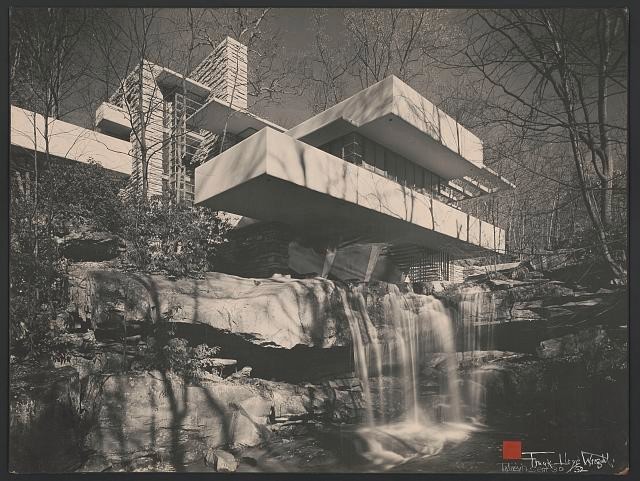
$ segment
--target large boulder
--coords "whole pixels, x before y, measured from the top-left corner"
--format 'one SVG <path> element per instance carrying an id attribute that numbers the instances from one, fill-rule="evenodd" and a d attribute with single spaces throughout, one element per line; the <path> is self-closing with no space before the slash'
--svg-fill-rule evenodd
<path id="1" fill-rule="evenodd" d="M 176 322 L 210 326 L 216 329 L 241 335 L 243 339 L 258 345 L 286 348 L 302 345 L 323 348 L 346 345 L 350 341 L 349 326 L 343 300 L 344 288 L 324 279 L 292 279 L 284 277 L 265 279 L 244 278 L 212 272 L 199 279 L 174 279 L 161 275 L 149 275 L 123 272 L 92 263 L 74 265 L 70 275 L 71 296 L 80 317 L 96 326 L 126 321 L 167 319 Z"/>
<path id="2" fill-rule="evenodd" d="M 169 462 L 174 469 L 209 458 L 215 465 L 215 458 L 209 455 L 221 448 L 256 446 L 270 439 L 272 435 L 272 425 L 293 420 L 306 420 L 317 418 L 353 422 L 362 406 L 361 390 L 354 380 L 339 380 L 334 383 L 316 386 L 291 384 L 248 378 L 215 382 L 204 380 L 195 385 L 187 383 L 173 373 L 147 372 L 105 376 L 102 380 L 101 406 L 93 430 L 87 437 L 86 448 L 99 454 L 103 462 L 127 470 L 135 470 L 136 459 L 158 458 Z"/>
<path id="3" fill-rule="evenodd" d="M 176 467 L 204 458 L 207 449 L 230 445 L 257 445 L 266 437 L 265 428 L 272 404 L 267 389 L 262 390 L 255 386 L 245 384 L 204 382 L 199 385 L 188 385 L 177 376 L 159 372 L 150 372 L 126 375 L 112 375 L 105 378 L 102 390 L 101 406 L 94 431 L 88 436 L 87 447 L 120 464 L 139 457 L 143 453 L 152 452 L 169 461 Z"/>
<path id="4" fill-rule="evenodd" d="M 235 472 L 237 468 L 238 463 L 233 454 L 220 449 L 210 449 L 205 456 L 205 463 L 214 468 L 218 472 Z"/>
<path id="5" fill-rule="evenodd" d="M 576 333 L 572 333 L 558 338 L 548 339 L 541 342 L 537 351 L 539 358 L 557 358 L 565 356 L 573 356 L 580 355 L 584 353 L 591 353 L 600 350 L 609 343 L 609 338 L 606 332 L 603 328 L 598 326 L 580 331 Z"/>

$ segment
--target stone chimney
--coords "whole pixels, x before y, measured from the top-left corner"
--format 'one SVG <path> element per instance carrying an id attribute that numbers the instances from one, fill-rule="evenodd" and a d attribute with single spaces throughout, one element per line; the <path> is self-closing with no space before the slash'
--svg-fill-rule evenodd
<path id="1" fill-rule="evenodd" d="M 194 80 L 208 86 L 212 89 L 211 97 L 214 97 L 238 109 L 247 110 L 247 47 L 230 37 L 226 37 L 194 70 L 191 76 Z"/>

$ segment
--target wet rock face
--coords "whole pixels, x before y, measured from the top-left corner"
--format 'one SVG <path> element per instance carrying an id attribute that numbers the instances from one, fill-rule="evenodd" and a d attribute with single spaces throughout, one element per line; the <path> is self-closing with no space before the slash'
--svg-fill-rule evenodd
<path id="1" fill-rule="evenodd" d="M 357 378 L 344 378 L 325 382 L 321 390 L 313 387 L 309 389 L 308 397 L 312 404 L 312 408 L 314 412 L 324 414 L 324 417 L 333 422 L 353 422 L 361 419 L 364 408 L 364 401 L 362 389 L 360 382 Z"/>
<path id="2" fill-rule="evenodd" d="M 62 472 L 74 470 L 80 463 L 80 447 L 82 443 L 82 436 L 80 422 L 80 385 L 77 371 L 69 366 L 56 369 L 26 369 L 12 373 L 10 382 L 9 445 L 9 470 L 18 473 L 43 472 Z"/>
<path id="3" fill-rule="evenodd" d="M 168 319 L 175 322 L 206 325 L 216 329 L 241 335 L 243 339 L 256 345 L 290 349 L 298 345 L 326 348 L 346 345 L 349 341 L 349 329 L 339 292 L 340 288 L 330 281 L 322 279 L 293 279 L 282 277 L 267 279 L 251 279 L 216 273 L 208 273 L 201 279 L 171 279 L 165 276 L 125 273 L 93 263 L 75 264 L 71 274 L 71 297 L 80 317 L 94 326 L 131 321 Z"/>
<path id="4" fill-rule="evenodd" d="M 524 280 L 510 279 L 489 279 L 477 284 L 467 283 L 436 294 L 450 309 L 456 321 L 459 335 L 463 326 L 467 325 L 465 320 L 471 312 L 477 342 L 476 349 L 494 349 L 523 352 L 533 354 L 537 352 L 540 342 L 546 339 L 557 338 L 599 325 L 609 328 L 623 326 L 628 324 L 627 291 L 623 289 L 601 289 L 592 290 L 535 276 Z M 549 343 L 547 348 L 551 354 L 553 343 Z M 459 345 L 459 350 L 469 349 Z"/>

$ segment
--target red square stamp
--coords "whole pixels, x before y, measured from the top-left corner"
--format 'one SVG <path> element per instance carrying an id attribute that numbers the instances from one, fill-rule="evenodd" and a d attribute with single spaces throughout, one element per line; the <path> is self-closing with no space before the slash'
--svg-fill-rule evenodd
<path id="1" fill-rule="evenodd" d="M 502 456 L 503 460 L 517 460 L 521 459 L 522 455 L 522 441 L 507 440 L 503 440 Z"/>

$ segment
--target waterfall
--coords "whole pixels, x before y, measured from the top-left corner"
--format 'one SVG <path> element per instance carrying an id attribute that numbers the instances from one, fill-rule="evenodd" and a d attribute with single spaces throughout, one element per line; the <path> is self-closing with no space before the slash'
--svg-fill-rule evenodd
<path id="1" fill-rule="evenodd" d="M 496 311 L 493 293 L 478 286 L 471 286 L 461 290 L 458 305 L 458 325 L 462 330 L 462 359 L 470 365 L 470 371 L 468 377 L 465 381 L 466 409 L 466 416 L 477 422 L 482 420 L 486 404 L 486 396 L 485 379 L 487 371 L 480 366 L 486 357 L 486 353 L 494 348 L 494 330 L 496 315 Z"/>
<path id="2" fill-rule="evenodd" d="M 413 294 L 403 294 L 393 285 L 379 301 L 380 317 L 377 328 L 370 319 L 362 286 L 341 292 L 352 336 L 355 370 L 362 384 L 365 406 L 365 425 L 357 431 L 365 446 L 361 454 L 377 466 L 396 465 L 418 456 L 432 455 L 440 451 L 446 441 L 464 439 L 470 427 L 463 423 L 462 406 L 454 327 L 452 317 L 441 301 L 432 296 L 420 296 Z M 421 392 L 420 374 L 425 354 L 437 353 L 443 357 L 445 381 L 438 396 L 446 400 L 429 406 Z"/>
<path id="3" fill-rule="evenodd" d="M 478 286 L 472 286 L 461 290 L 458 306 L 458 325 L 462 325 L 463 329 L 463 341 L 462 350 L 464 353 L 473 354 L 479 351 L 484 347 L 485 350 L 491 348 L 493 343 L 492 335 L 493 331 L 492 327 L 495 321 L 495 305 L 492 293 Z M 483 326 L 487 327 L 486 331 L 483 338 L 479 335 L 478 326 Z"/>
<path id="4" fill-rule="evenodd" d="M 362 385 L 365 401 L 365 415 L 368 425 L 374 425 L 373 405 L 371 401 L 370 376 L 372 372 L 371 368 L 373 356 L 373 366 L 379 379 L 382 374 L 382 361 L 377 330 L 371 321 L 366 310 L 366 304 L 362 292 L 356 291 L 350 298 L 346 291 L 340 290 L 341 296 L 352 337 L 353 354 L 356 371 Z M 356 305 L 356 310 L 351 304 L 352 299 Z"/>

